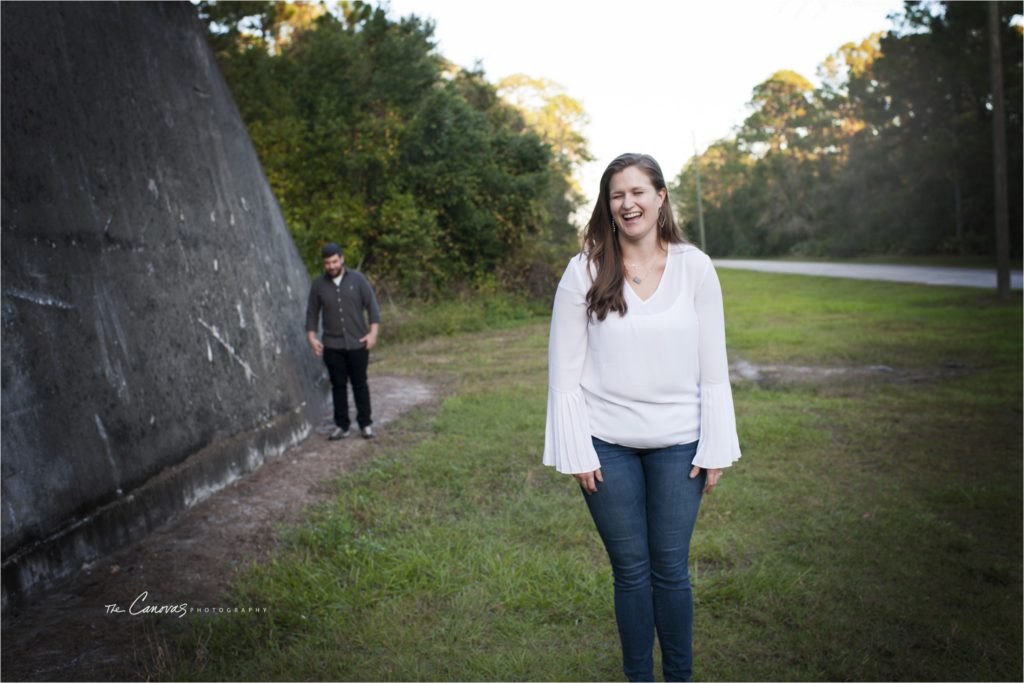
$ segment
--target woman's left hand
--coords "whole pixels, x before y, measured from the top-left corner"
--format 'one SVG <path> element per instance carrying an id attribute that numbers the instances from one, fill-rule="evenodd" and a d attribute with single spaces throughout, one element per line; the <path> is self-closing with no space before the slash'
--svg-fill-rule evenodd
<path id="1" fill-rule="evenodd" d="M 717 484 L 719 479 L 722 475 L 723 469 L 708 468 L 706 481 L 703 493 L 711 493 L 713 489 Z M 691 469 L 689 477 L 691 479 L 695 478 L 699 475 L 702 468 L 695 466 Z"/>

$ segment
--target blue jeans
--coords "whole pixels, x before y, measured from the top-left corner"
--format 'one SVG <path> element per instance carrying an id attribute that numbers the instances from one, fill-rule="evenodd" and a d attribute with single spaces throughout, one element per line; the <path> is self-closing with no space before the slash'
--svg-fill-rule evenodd
<path id="1" fill-rule="evenodd" d="M 689 681 L 692 671 L 693 602 L 688 570 L 689 545 L 699 508 L 706 477 L 704 470 L 694 480 L 688 477 L 699 442 L 656 449 L 636 449 L 608 443 L 594 437 L 593 441 L 600 463 L 604 482 L 597 482 L 597 492 L 584 497 L 609 556 L 613 570 L 615 612 L 623 652 L 624 672 L 630 681 L 654 681 L 653 648 L 656 629 L 661 647 L 665 681 Z"/>

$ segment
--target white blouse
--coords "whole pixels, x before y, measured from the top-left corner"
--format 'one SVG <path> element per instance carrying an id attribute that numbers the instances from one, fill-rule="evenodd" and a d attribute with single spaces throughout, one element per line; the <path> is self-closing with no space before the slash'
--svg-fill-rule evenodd
<path id="1" fill-rule="evenodd" d="M 705 468 L 725 468 L 741 457 L 736 429 L 725 342 L 724 316 L 720 284 L 710 258 L 693 245 L 670 244 L 664 272 L 657 289 L 645 302 L 625 282 L 623 286 L 628 310 L 624 317 L 613 311 L 602 321 L 588 319 L 586 299 L 594 271 L 583 253 L 570 260 L 556 292 L 549 341 L 549 389 L 543 462 L 563 473 L 591 472 L 601 467 L 590 437 L 633 448 L 660 448 L 700 440 L 693 464 Z"/>

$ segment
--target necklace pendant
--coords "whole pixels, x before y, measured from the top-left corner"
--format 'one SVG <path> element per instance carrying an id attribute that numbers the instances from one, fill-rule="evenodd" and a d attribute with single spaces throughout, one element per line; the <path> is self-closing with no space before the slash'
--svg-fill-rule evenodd
<path id="1" fill-rule="evenodd" d="M 635 276 L 631 279 L 637 284 L 641 284 L 641 279 L 639 276 Z"/>

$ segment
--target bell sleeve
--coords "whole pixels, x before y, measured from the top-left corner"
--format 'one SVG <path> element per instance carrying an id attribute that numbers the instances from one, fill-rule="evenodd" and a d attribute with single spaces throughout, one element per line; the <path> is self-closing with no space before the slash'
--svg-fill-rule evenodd
<path id="1" fill-rule="evenodd" d="M 726 349 L 723 303 L 720 282 L 709 258 L 707 267 L 695 295 L 695 305 L 699 326 L 698 354 L 700 401 L 700 432 L 698 449 L 692 464 L 703 468 L 725 468 L 741 457 L 737 431 Z"/>
<path id="2" fill-rule="evenodd" d="M 583 257 L 578 256 L 567 267 L 555 295 L 549 339 L 549 383 L 543 464 L 554 467 L 560 472 L 570 474 L 591 472 L 600 468 L 600 463 L 593 446 L 586 403 L 581 386 L 581 380 L 587 348 L 588 319 L 585 300 L 586 284 L 581 270 Z"/>

